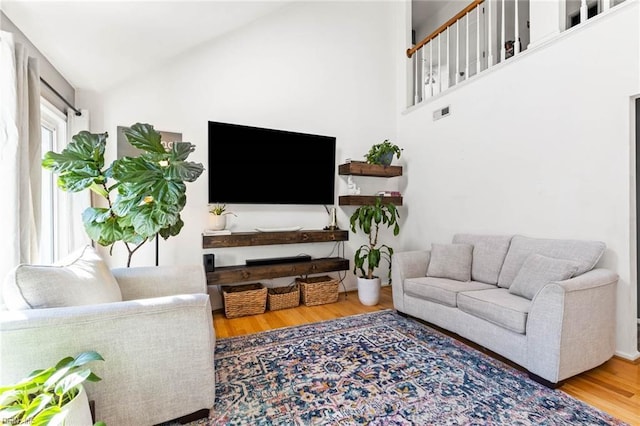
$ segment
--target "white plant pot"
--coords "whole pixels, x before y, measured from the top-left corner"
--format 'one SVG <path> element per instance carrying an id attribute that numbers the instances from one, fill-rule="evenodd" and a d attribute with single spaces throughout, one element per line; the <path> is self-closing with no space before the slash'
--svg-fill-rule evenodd
<path id="1" fill-rule="evenodd" d="M 380 296 L 381 282 L 381 278 L 366 279 L 368 278 L 357 277 L 358 291 L 358 296 L 361 303 L 366 306 L 373 306 L 378 304 Z"/>
<path id="2" fill-rule="evenodd" d="M 211 214 L 211 229 L 217 231 L 226 229 L 226 215 L 217 215 Z"/>
<path id="3" fill-rule="evenodd" d="M 62 407 L 62 413 L 66 412 L 63 425 L 67 426 L 86 425 L 94 425 L 91 413 L 88 399 L 86 391 L 83 386 L 80 386 L 80 391 L 76 397 L 68 403 Z"/>

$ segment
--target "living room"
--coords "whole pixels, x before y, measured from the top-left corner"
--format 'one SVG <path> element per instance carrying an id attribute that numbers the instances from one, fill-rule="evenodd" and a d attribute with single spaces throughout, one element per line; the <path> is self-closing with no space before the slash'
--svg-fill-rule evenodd
<path id="1" fill-rule="evenodd" d="M 192 159 L 207 165 L 207 122 L 211 120 L 334 136 L 337 140 L 336 161 L 362 160 L 371 145 L 388 138 L 402 146 L 403 177 L 390 183 L 364 178 L 358 182 L 366 192 L 398 188 L 406 203 L 400 208 L 402 231 L 392 244 L 397 251 L 411 250 L 449 241 L 458 232 L 524 235 L 543 238 L 570 238 L 604 241 L 608 247 L 598 265 L 618 272 L 616 336 L 616 355 L 632 362 L 640 357 L 637 347 L 637 298 L 635 214 L 634 99 L 640 94 L 638 46 L 638 3 L 627 1 L 599 17 L 492 70 L 418 106 L 409 107 L 411 83 L 405 51 L 410 44 L 409 2 L 285 2 L 238 28 L 141 69 L 114 82 L 95 64 L 88 64 L 75 87 L 74 106 L 90 111 L 90 131 L 108 131 L 107 158 L 116 158 L 116 127 L 145 121 L 162 130 L 180 133 L 196 146 Z M 179 265 L 202 262 L 202 233 L 209 225 L 206 175 L 216 171 L 206 170 L 204 176 L 188 186 L 188 201 L 183 213 L 185 225 L 178 237 L 159 241 L 159 265 Z M 328 220 L 324 207 L 231 205 L 236 217 L 229 218 L 231 231 L 294 225 L 307 229 L 322 229 Z M 265 247 L 216 251 L 216 266 L 242 263 L 246 258 L 265 257 Z M 23 25 L 8 13 L 21 2 L 3 2 L 2 11 L 42 50 L 37 38 L 56 40 L 56 33 L 27 34 L 27 20 Z M 145 61 L 145 56 L 111 56 L 102 48 L 103 59 L 126 69 Z M 111 256 L 107 249 L 100 250 L 109 266 L 121 267 L 127 258 L 124 248 L 116 246 Z M 149 244 L 134 256 L 133 266 L 153 265 L 156 250 Z M 337 224 L 347 230 L 352 207 L 337 207 Z M 309 244 L 297 249 L 315 256 L 326 256 L 327 246 Z M 114 26 L 104 29 L 117 47 L 128 43 Z M 268 256 L 298 254 L 289 247 L 269 246 Z M 365 239 L 352 233 L 346 245 L 351 254 Z M 172 32 L 170 23 L 154 17 L 149 20 L 164 32 Z M 451 115 L 433 122 L 433 111 L 449 106 Z M 347 180 L 336 175 L 336 194 L 346 193 Z M 344 283 L 348 291 L 356 288 L 355 275 L 348 273 Z M 214 293 L 212 309 L 222 308 L 220 296 Z M 127 16 L 126 4 L 111 15 Z M 72 46 L 65 49 L 68 55 L 83 50 Z M 196 4 L 176 7 L 198 10 Z"/>

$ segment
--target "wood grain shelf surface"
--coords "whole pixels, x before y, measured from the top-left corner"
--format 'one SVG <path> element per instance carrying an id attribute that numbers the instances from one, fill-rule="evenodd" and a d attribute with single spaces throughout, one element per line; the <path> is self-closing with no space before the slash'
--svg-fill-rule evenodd
<path id="1" fill-rule="evenodd" d="M 340 175 L 356 175 L 361 176 L 384 177 L 394 177 L 402 175 L 402 166 L 392 166 L 394 165 L 387 166 L 371 164 L 365 162 L 355 161 L 339 165 L 338 171 Z"/>
<path id="2" fill-rule="evenodd" d="M 204 249 L 238 247 L 282 244 L 347 241 L 350 233 L 346 230 L 300 230 L 298 231 L 268 232 L 239 232 L 228 235 L 203 236 L 202 241 L 202 246 Z"/>
<path id="3" fill-rule="evenodd" d="M 345 195 L 343 196 L 339 196 L 339 200 L 338 204 L 342 206 L 347 206 L 374 205 L 378 197 L 382 198 L 384 203 L 388 203 L 393 204 L 397 206 L 402 206 L 403 202 L 402 196 L 392 196 L 382 197 L 374 195 L 369 196 L 365 195 Z"/>
<path id="4" fill-rule="evenodd" d="M 349 260 L 341 257 L 332 257 L 328 258 L 319 258 L 304 262 L 296 262 L 279 264 L 251 266 L 239 265 L 218 267 L 212 272 L 207 272 L 206 276 L 208 285 L 212 285 L 229 284 L 291 276 L 296 276 L 344 270 L 350 270 Z"/>

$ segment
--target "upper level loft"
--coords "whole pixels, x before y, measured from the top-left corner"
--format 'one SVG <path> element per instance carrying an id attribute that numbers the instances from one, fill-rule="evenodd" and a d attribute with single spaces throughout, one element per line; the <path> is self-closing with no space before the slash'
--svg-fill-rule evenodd
<path id="1" fill-rule="evenodd" d="M 412 0 L 412 45 L 405 51 L 411 64 L 409 79 L 412 83 L 412 99 L 408 104 L 417 105 L 428 100 L 464 81 L 471 79 L 492 67 L 520 54 L 528 48 L 548 41 L 569 28 L 585 24 L 587 20 L 616 6 L 626 0 L 474 0 L 461 10 L 461 2 L 451 0 L 447 2 Z"/>

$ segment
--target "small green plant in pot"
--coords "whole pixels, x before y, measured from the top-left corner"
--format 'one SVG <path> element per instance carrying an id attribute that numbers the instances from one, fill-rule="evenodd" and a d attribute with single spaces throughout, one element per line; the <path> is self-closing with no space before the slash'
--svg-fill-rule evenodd
<path id="1" fill-rule="evenodd" d="M 1 424 L 50 425 L 60 425 L 82 421 L 86 424 L 87 419 L 91 423 L 91 415 L 83 384 L 86 381 L 96 382 L 102 380 L 84 365 L 92 361 L 104 360 L 101 355 L 94 351 L 85 351 L 74 357 L 65 357 L 54 366 L 43 370 L 35 370 L 27 377 L 14 384 L 6 386 L 0 386 L 0 420 Z M 80 396 L 84 397 L 84 401 L 78 400 Z M 80 405 L 73 405 L 77 402 L 84 403 Z M 99 421 L 96 426 L 105 424 Z"/>
<path id="2" fill-rule="evenodd" d="M 350 225 L 352 232 L 357 233 L 358 229 L 368 236 L 368 244 L 364 244 L 357 249 L 354 255 L 354 265 L 353 272 L 358 276 L 358 292 L 361 303 L 368 305 L 374 305 L 378 303 L 380 287 L 380 278 L 375 275 L 375 271 L 379 266 L 382 259 L 387 260 L 389 265 L 389 278 L 391 278 L 391 258 L 393 254 L 393 248 L 384 244 L 379 245 L 378 238 L 380 225 L 393 229 L 394 236 L 398 236 L 400 229 L 398 221 L 399 213 L 396 207 L 390 203 L 384 203 L 382 197 L 377 197 L 375 204 L 361 206 L 354 211 L 350 218 Z"/>
<path id="3" fill-rule="evenodd" d="M 211 230 L 224 230 L 226 227 L 226 216 L 229 215 L 238 216 L 232 212 L 227 210 L 226 204 L 217 204 L 211 207 L 210 207 L 209 211 L 212 216 L 211 221 Z"/>
<path id="4" fill-rule="evenodd" d="M 368 153 L 365 155 L 367 163 L 372 164 L 383 165 L 387 166 L 391 164 L 394 154 L 398 159 L 401 157 L 401 153 L 403 149 L 394 144 L 387 139 L 382 142 L 378 144 L 374 144 L 370 149 Z"/>

